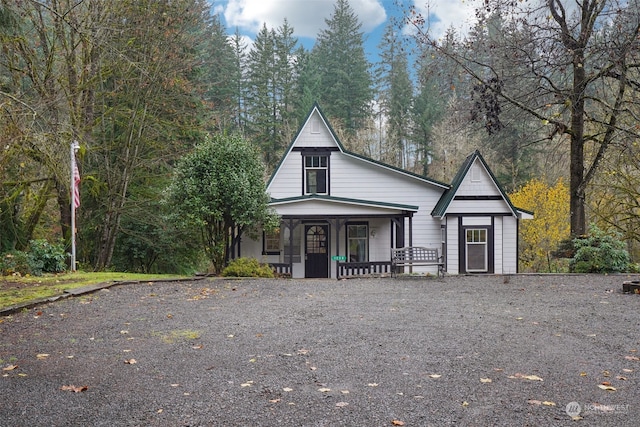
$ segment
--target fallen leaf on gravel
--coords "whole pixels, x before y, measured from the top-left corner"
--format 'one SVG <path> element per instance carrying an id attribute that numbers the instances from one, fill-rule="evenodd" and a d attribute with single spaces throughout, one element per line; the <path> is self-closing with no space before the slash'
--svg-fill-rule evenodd
<path id="1" fill-rule="evenodd" d="M 292 390 L 294 389 L 287 387 L 283 388 L 283 391 L 288 392 L 294 391 Z"/>
<path id="2" fill-rule="evenodd" d="M 331 391 L 331 389 L 329 388 L 322 387 L 324 388 L 319 388 L 318 391 L 321 392 L 325 393 Z"/>
<path id="3" fill-rule="evenodd" d="M 303 348 L 303 349 L 298 350 L 297 353 L 297 354 L 301 355 L 305 355 L 309 353 L 309 350 Z"/>
<path id="4" fill-rule="evenodd" d="M 370 387 L 378 387 L 379 384 L 377 383 L 368 383 L 367 385 Z"/>
<path id="5" fill-rule="evenodd" d="M 551 401 L 544 401 L 543 400 L 542 405 L 549 406 L 556 406 L 556 403 Z"/>
<path id="6" fill-rule="evenodd" d="M 192 349 L 202 349 L 203 347 L 203 345 L 202 344 L 198 345 L 192 346 Z"/>
<path id="7" fill-rule="evenodd" d="M 441 375 L 437 374 L 430 374 L 429 377 L 432 378 L 436 379 L 441 377 Z"/>
<path id="8" fill-rule="evenodd" d="M 268 401 L 271 403 L 278 403 L 282 400 L 280 399 L 273 399 Z"/>
<path id="9" fill-rule="evenodd" d="M 469 403 L 467 401 L 463 401 L 462 404 L 463 407 L 465 407 L 469 406 Z"/>
<path id="10" fill-rule="evenodd" d="M 602 373 L 604 377 L 608 377 L 610 376 L 610 372 L 607 370 L 603 371 Z"/>
<path id="11" fill-rule="evenodd" d="M 158 409 L 157 412 L 159 414 L 163 412 L 163 411 L 162 407 L 161 409 Z"/>
<path id="12" fill-rule="evenodd" d="M 66 391 L 71 391 L 77 393 L 79 393 L 87 390 L 88 388 L 88 386 L 79 386 L 69 385 L 67 386 L 63 386 L 62 385 L 61 390 Z"/>
<path id="13" fill-rule="evenodd" d="M 622 368 L 623 372 L 630 373 L 634 371 L 635 370 L 631 369 L 624 368 L 623 370 Z"/>
<path id="14" fill-rule="evenodd" d="M 7 367 L 3 368 L 3 371 L 9 371 L 14 370 L 18 368 L 18 365 L 8 365 Z"/>
<path id="15" fill-rule="evenodd" d="M 243 383 L 242 382 L 241 387 L 251 387 L 253 385 L 253 381 L 249 381 L 245 383 Z"/>
<path id="16" fill-rule="evenodd" d="M 542 401 L 533 399 L 531 399 L 526 402 L 533 405 L 542 405 Z"/>
<path id="17" fill-rule="evenodd" d="M 482 378 L 479 380 L 483 383 L 491 383 L 492 381 L 492 379 L 488 378 Z"/>
<path id="18" fill-rule="evenodd" d="M 579 416 L 573 416 L 570 418 L 574 421 L 578 421 L 583 419 L 583 417 Z"/>
<path id="19" fill-rule="evenodd" d="M 339 407 L 345 407 L 349 405 L 348 402 L 339 402 L 334 406 Z"/>
<path id="20" fill-rule="evenodd" d="M 586 377 L 587 375 L 587 373 L 585 372 L 580 372 L 580 376 L 582 377 Z"/>
<path id="21" fill-rule="evenodd" d="M 132 359 L 125 360 L 124 363 L 126 364 L 130 364 L 130 365 L 138 363 L 137 362 L 136 360 L 132 358 Z"/>
<path id="22" fill-rule="evenodd" d="M 627 379 L 626 377 L 619 375 L 615 377 L 617 378 L 616 379 L 624 381 L 628 380 Z"/>
<path id="23" fill-rule="evenodd" d="M 341 393 L 344 394 L 348 394 L 350 393 L 349 390 L 341 390 Z"/>
<path id="24" fill-rule="evenodd" d="M 390 423 L 392 423 L 392 425 L 397 426 L 404 426 L 405 423 L 402 421 L 398 420 L 394 420 Z"/>
<path id="25" fill-rule="evenodd" d="M 38 354 L 37 353 L 36 358 L 41 360 L 44 359 L 45 359 L 51 355 L 47 354 Z"/>
<path id="26" fill-rule="evenodd" d="M 513 379 L 525 379 L 533 381 L 543 381 L 543 379 L 538 376 L 534 375 L 526 375 L 519 373 L 517 373 L 513 375 L 508 377 L 508 378 Z"/>
<path id="27" fill-rule="evenodd" d="M 125 335 L 129 333 L 129 331 L 127 330 L 121 330 L 120 333 L 121 334 Z"/>
<path id="28" fill-rule="evenodd" d="M 598 387 L 604 390 L 609 391 L 616 391 L 616 388 L 613 387 L 608 385 L 600 384 L 599 383 Z"/>
<path id="29" fill-rule="evenodd" d="M 640 361 L 640 358 L 636 356 L 625 356 L 626 361 L 627 360 L 634 361 Z"/>

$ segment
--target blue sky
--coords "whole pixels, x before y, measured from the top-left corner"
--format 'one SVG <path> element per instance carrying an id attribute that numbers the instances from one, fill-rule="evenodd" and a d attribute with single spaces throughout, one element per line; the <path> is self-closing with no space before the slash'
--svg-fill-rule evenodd
<path id="1" fill-rule="evenodd" d="M 325 19 L 330 17 L 334 9 L 335 0 L 211 0 L 214 12 L 221 15 L 226 27 L 232 35 L 237 27 L 241 34 L 247 38 L 247 44 L 251 43 L 257 32 L 265 22 L 268 28 L 276 28 L 283 24 L 285 16 L 294 30 L 294 34 L 307 49 L 311 48 L 319 31 L 325 28 Z M 392 16 L 399 16 L 399 2 L 404 10 L 414 4 L 414 0 L 349 0 L 350 5 L 359 18 L 362 25 L 361 29 L 366 39 L 365 47 L 370 62 L 377 61 L 377 47 L 384 29 Z M 431 32 L 438 38 L 451 26 L 463 34 L 468 29 L 474 14 L 473 9 L 479 2 L 472 0 L 415 0 L 415 6 L 425 16 L 431 16 Z"/>

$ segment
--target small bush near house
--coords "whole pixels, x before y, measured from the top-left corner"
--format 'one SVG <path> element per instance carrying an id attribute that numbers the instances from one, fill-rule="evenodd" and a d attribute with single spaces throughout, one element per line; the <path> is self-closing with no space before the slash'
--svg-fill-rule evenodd
<path id="1" fill-rule="evenodd" d="M 252 277 L 273 278 L 274 274 L 272 268 L 268 265 L 259 263 L 257 259 L 253 258 L 239 258 L 231 261 L 222 271 L 222 275 L 226 277 Z"/>
<path id="2" fill-rule="evenodd" d="M 573 247 L 575 251 L 573 257 L 570 261 L 570 270 L 577 273 L 616 273 L 627 272 L 631 268 L 629 255 L 626 249 L 624 243 L 620 238 L 620 234 L 616 233 L 610 235 L 601 230 L 596 225 L 590 225 L 589 236 L 573 239 Z"/>

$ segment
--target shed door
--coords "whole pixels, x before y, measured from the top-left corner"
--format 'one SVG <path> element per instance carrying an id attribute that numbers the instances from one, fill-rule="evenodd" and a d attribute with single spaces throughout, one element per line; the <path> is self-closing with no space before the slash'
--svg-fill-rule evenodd
<path id="1" fill-rule="evenodd" d="M 487 241 L 488 231 L 486 228 L 468 228 L 465 233 L 466 271 L 469 272 L 488 272 L 488 239 Z"/>
<path id="2" fill-rule="evenodd" d="M 305 278 L 327 278 L 329 269 L 328 236 L 328 225 L 307 225 L 305 228 Z"/>

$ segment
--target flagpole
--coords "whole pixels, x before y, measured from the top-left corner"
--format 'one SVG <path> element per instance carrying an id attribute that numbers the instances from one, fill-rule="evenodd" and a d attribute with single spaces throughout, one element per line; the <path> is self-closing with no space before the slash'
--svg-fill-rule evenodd
<path id="1" fill-rule="evenodd" d="M 70 156 L 71 171 L 70 178 L 71 221 L 71 257 L 70 268 L 71 272 L 76 272 L 76 241 L 75 236 L 76 232 L 75 219 L 76 202 L 75 197 L 75 177 L 77 165 L 75 157 L 75 154 L 79 148 L 79 144 L 75 140 L 71 143 Z"/>

